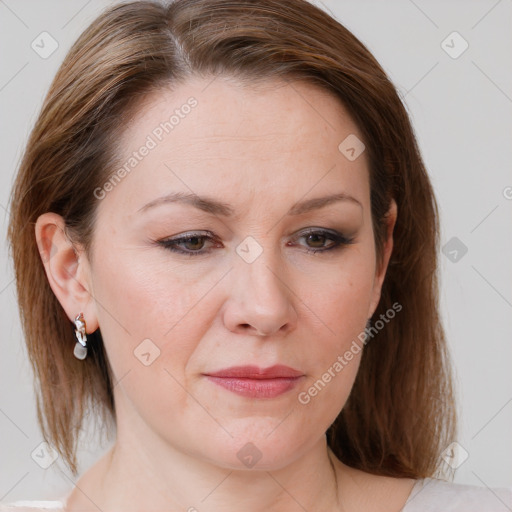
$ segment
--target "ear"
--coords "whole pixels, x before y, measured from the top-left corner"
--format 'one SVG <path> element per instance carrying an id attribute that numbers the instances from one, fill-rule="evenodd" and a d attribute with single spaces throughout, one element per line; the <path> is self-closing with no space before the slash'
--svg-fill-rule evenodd
<path id="1" fill-rule="evenodd" d="M 98 328 L 98 324 L 95 303 L 90 285 L 90 268 L 85 253 L 73 245 L 65 231 L 65 223 L 62 217 L 54 213 L 44 213 L 37 219 L 35 227 L 36 240 L 50 286 L 72 323 L 76 316 L 82 311 L 86 324 L 86 333 L 92 333 Z"/>
<path id="2" fill-rule="evenodd" d="M 379 268 L 377 264 L 375 275 L 371 302 L 368 314 L 368 319 L 372 316 L 377 308 L 378 304 L 380 300 L 382 287 L 388 266 L 393 247 L 393 232 L 397 216 L 397 206 L 395 201 L 393 198 L 391 201 L 390 207 L 385 217 L 386 221 L 386 239 L 384 243 L 382 263 Z"/>

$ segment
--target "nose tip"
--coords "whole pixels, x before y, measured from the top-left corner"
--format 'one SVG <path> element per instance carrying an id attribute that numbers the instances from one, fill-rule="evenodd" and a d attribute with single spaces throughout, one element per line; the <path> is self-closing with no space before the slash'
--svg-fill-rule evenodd
<path id="1" fill-rule="evenodd" d="M 250 264 L 243 262 L 232 276 L 232 282 L 231 295 L 228 301 L 224 316 L 225 325 L 231 330 L 246 334 L 250 331 L 254 335 L 265 337 L 292 329 L 296 322 L 297 316 L 290 291 L 283 281 L 267 264 L 261 257 L 256 261 Z"/>

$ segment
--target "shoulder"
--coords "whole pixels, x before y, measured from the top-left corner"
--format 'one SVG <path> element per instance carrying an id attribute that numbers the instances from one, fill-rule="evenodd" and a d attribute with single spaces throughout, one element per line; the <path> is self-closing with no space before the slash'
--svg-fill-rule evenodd
<path id="1" fill-rule="evenodd" d="M 60 500 L 50 501 L 19 500 L 9 503 L 0 503 L 0 512 L 33 512 L 43 510 L 50 510 L 54 512 L 64 512 L 64 502 Z"/>
<path id="2" fill-rule="evenodd" d="M 446 512 L 495 512 L 510 512 L 512 508 L 512 487 L 494 488 L 453 483 L 431 478 L 426 478 L 417 481 L 412 490 L 402 512 L 432 512 L 442 510 Z"/>

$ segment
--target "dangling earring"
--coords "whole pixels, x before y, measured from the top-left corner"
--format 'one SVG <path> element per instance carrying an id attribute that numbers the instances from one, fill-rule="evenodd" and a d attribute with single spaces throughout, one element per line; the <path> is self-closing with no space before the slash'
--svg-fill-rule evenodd
<path id="1" fill-rule="evenodd" d="M 84 360 L 87 356 L 87 345 L 86 326 L 84 318 L 82 313 L 78 314 L 74 320 L 75 326 L 75 333 L 77 340 L 74 349 L 74 355 L 77 359 Z"/>

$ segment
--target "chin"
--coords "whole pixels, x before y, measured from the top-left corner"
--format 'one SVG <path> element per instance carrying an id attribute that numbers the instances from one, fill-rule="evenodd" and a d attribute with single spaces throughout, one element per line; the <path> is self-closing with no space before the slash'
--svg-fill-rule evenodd
<path id="1" fill-rule="evenodd" d="M 300 425 L 292 424 L 284 425 L 287 420 L 282 418 L 256 418 L 252 417 L 226 425 L 231 437 L 224 431 L 222 437 L 208 435 L 198 436 L 204 443 L 196 443 L 195 450 L 198 456 L 218 466 L 233 470 L 252 470 L 273 471 L 281 469 L 293 462 L 311 448 L 324 437 L 323 432 L 319 432 L 309 436 Z"/>

